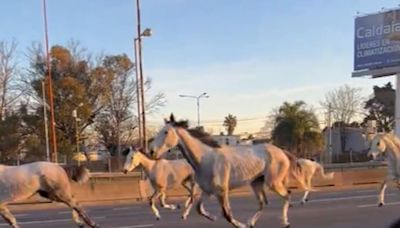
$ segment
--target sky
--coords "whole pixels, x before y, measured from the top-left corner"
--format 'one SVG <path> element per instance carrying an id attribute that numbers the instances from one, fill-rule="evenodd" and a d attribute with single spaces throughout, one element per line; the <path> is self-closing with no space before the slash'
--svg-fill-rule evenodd
<path id="1" fill-rule="evenodd" d="M 358 13 L 371 13 L 386 8 L 398 7 L 399 2 L 392 0 L 337 0 L 333 1 L 319 0 L 283 0 L 275 1 L 253 0 L 141 0 L 142 27 L 152 27 L 153 36 L 143 40 L 143 53 L 144 75 L 151 78 L 153 82 L 152 93 L 164 92 L 168 102 L 160 111 L 148 117 L 150 126 L 158 127 L 172 111 L 177 117 L 190 119 L 194 125 L 197 119 L 196 104 L 195 99 L 181 98 L 178 94 L 199 95 L 206 91 L 210 97 L 200 101 L 201 120 L 206 129 L 217 133 L 223 130 L 222 122 L 225 116 L 232 114 L 238 117 L 237 133 L 250 132 L 258 132 L 271 112 L 285 101 L 303 100 L 317 109 L 326 92 L 345 84 L 362 89 L 362 95 L 368 97 L 372 92 L 372 85 L 382 85 L 389 81 L 394 81 L 393 76 L 378 79 L 360 78 L 350 78 L 353 67 L 353 54 L 354 18 Z M 64 45 L 71 40 L 77 40 L 92 53 L 118 54 L 127 53 L 133 60 L 133 39 L 136 35 L 135 0 L 99 0 L 93 1 L 71 0 L 47 0 L 50 45 L 59 44 Z M 22 63 L 26 62 L 26 48 L 36 41 L 43 42 L 44 34 L 41 0 L 3 0 L 0 18 L 0 40 L 16 40 L 19 45 L 18 60 Z"/>

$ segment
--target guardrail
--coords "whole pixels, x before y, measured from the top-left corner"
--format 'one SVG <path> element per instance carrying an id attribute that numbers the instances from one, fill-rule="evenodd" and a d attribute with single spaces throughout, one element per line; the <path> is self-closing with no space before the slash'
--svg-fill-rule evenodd
<path id="1" fill-rule="evenodd" d="M 387 166 L 387 162 L 383 161 L 372 161 L 368 162 L 350 163 L 341 163 L 325 164 L 323 165 L 326 170 L 331 170 L 338 171 L 338 170 L 342 171 L 352 169 L 369 169 L 385 167 Z"/>

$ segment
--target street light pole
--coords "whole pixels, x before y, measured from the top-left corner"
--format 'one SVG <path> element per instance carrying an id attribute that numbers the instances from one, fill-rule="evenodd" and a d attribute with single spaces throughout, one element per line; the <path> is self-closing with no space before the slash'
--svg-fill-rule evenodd
<path id="1" fill-rule="evenodd" d="M 209 94 L 208 96 L 206 92 L 202 93 L 202 94 L 198 96 L 190 95 L 179 95 L 179 97 L 190 98 L 196 99 L 197 111 L 197 125 L 200 126 L 200 99 L 203 98 L 209 98 Z"/>
<path id="2" fill-rule="evenodd" d="M 48 131 L 48 126 L 47 121 L 48 123 L 47 114 L 47 104 L 46 99 L 45 86 L 45 82 L 43 79 L 42 83 L 42 87 L 43 105 L 44 119 L 45 135 L 46 153 L 46 158 L 49 163 L 51 161 L 50 156 L 49 142 Z"/>
<path id="3" fill-rule="evenodd" d="M 139 103 L 141 107 L 140 106 L 141 116 L 140 114 L 141 120 L 142 142 L 141 144 L 145 153 L 147 153 L 147 151 L 148 145 L 147 147 L 146 126 L 145 104 L 144 93 L 144 78 L 143 74 L 142 55 L 142 37 L 148 37 L 152 35 L 152 33 L 151 29 L 147 28 L 142 32 L 141 27 L 140 4 L 140 0 L 136 0 L 137 22 L 137 42 L 135 42 L 135 49 L 136 47 L 135 53 L 135 55 L 137 51 L 138 59 L 137 57 L 136 67 L 139 67 L 138 71 L 135 72 L 139 73 L 139 81 L 137 82 L 137 86 L 139 86 L 139 91 L 138 95 L 140 95 L 140 102 L 138 98 Z"/>
<path id="4" fill-rule="evenodd" d="M 72 112 L 72 116 L 75 120 L 76 142 L 76 151 L 78 159 L 78 165 L 80 165 L 80 157 L 79 140 L 79 126 L 78 122 L 81 120 L 78 117 L 78 108 L 84 105 L 82 104 L 84 103 L 80 103 L 77 108 L 75 108 Z"/>
<path id="5" fill-rule="evenodd" d="M 138 123 L 139 141 L 140 147 L 143 147 L 142 132 L 142 123 L 141 114 L 142 116 L 141 107 L 141 101 L 140 78 L 139 74 L 140 74 L 139 66 L 138 61 L 139 63 L 138 56 L 138 38 L 135 38 L 134 41 L 134 49 L 135 65 L 136 83 L 136 87 L 137 105 L 137 109 Z"/>

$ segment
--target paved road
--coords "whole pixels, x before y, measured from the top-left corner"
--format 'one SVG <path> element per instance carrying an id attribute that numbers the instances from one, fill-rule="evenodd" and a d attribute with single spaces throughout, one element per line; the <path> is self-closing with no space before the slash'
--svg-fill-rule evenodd
<path id="1" fill-rule="evenodd" d="M 321 227 L 328 228 L 385 228 L 394 220 L 400 217 L 400 192 L 394 188 L 389 188 L 387 196 L 387 206 L 380 208 L 376 207 L 376 196 L 377 186 L 370 186 L 361 188 L 334 190 L 322 190 L 311 195 L 312 199 L 306 206 L 295 205 L 290 209 L 289 214 L 292 227 L 299 228 Z M 211 222 L 199 216 L 193 210 L 187 221 L 180 221 L 178 211 L 161 210 L 162 220 L 156 221 L 151 213 L 147 203 L 126 202 L 112 204 L 108 203 L 93 205 L 84 205 L 89 215 L 103 227 L 112 228 L 134 228 L 157 227 L 205 227 L 209 228 L 224 227 L 230 227 L 221 216 L 217 222 Z M 39 228 L 56 227 L 60 228 L 69 227 L 75 227 L 71 220 L 70 211 L 66 208 L 59 205 L 46 206 L 40 210 L 25 206 L 12 206 L 13 211 L 17 218 L 21 227 Z M 256 227 L 280 227 L 280 201 L 270 193 L 270 203 L 266 208 L 263 215 Z M 252 196 L 232 197 L 232 204 L 233 210 L 238 219 L 245 221 L 255 210 L 257 206 Z M 213 197 L 206 205 L 209 210 L 216 214 L 220 215 L 219 209 Z M 293 193 L 294 200 L 299 198 L 299 193 Z M 0 222 L 0 227 L 8 227 L 4 222 Z"/>

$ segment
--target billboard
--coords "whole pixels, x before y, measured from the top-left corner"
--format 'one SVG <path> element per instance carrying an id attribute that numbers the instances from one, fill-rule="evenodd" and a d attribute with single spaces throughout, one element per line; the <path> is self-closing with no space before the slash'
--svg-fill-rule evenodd
<path id="1" fill-rule="evenodd" d="M 354 63 L 354 71 L 379 69 L 396 66 L 400 66 L 400 9 L 396 9 L 383 12 L 359 17 L 355 18 Z"/>

